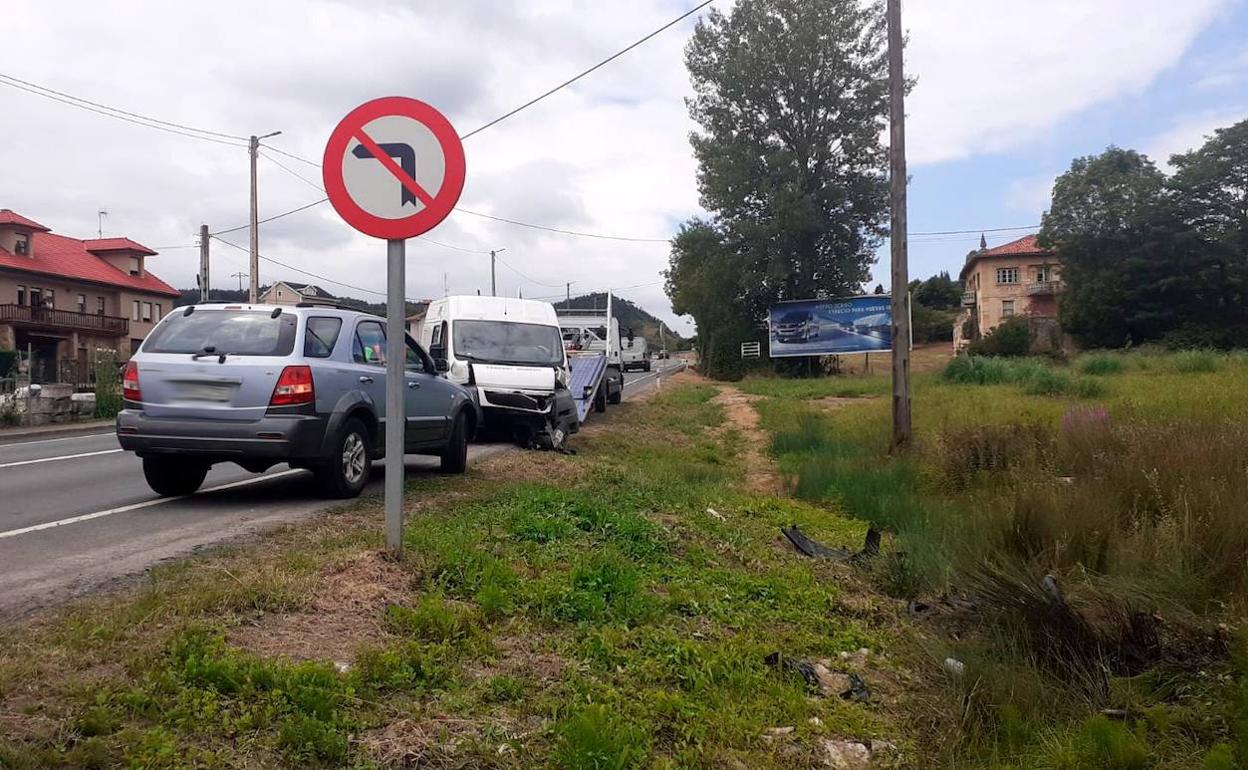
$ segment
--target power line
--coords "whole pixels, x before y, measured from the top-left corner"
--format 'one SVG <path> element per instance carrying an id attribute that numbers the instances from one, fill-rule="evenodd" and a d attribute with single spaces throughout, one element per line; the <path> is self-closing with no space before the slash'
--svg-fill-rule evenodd
<path id="1" fill-rule="evenodd" d="M 524 222 L 456 207 L 454 210 L 460 213 L 466 214 L 523 227 L 573 236 L 617 241 L 650 243 L 670 243 L 670 239 L 648 238 L 611 235 L 569 230 Z"/>
<path id="2" fill-rule="evenodd" d="M 320 163 L 310 160 L 267 143 L 262 143 L 261 146 L 287 157 L 309 165 L 318 169 L 322 167 Z"/>
<path id="3" fill-rule="evenodd" d="M 714 0 L 706 0 L 692 9 L 636 41 L 630 45 L 533 99 L 468 133 L 461 136 L 461 140 L 465 140 L 501 122 L 530 107 L 597 70 L 641 45 L 709 5 Z"/>
<path id="4" fill-rule="evenodd" d="M 294 177 L 324 194 L 326 192 L 321 185 L 305 177 L 274 158 L 263 152 L 260 152 L 259 155 Z"/>
<path id="5" fill-rule="evenodd" d="M 0 83 L 32 94 L 75 107 L 142 126 L 180 135 L 233 146 L 243 146 L 238 142 L 245 142 L 248 138 L 235 135 L 212 131 L 143 115 L 82 98 L 2 73 L 0 73 Z"/>
<path id="6" fill-rule="evenodd" d="M 322 198 L 294 209 L 287 211 L 262 219 L 258 220 L 257 224 L 263 224 L 274 221 L 317 206 L 328 201 L 328 198 Z M 250 228 L 250 224 L 245 224 L 239 226 L 218 231 L 208 234 L 214 237 L 224 234 L 228 234 Z"/>
<path id="7" fill-rule="evenodd" d="M 1040 224 L 1030 226 L 1007 227 L 993 228 L 986 228 L 966 230 L 935 231 L 927 232 L 909 232 L 908 236 L 930 236 L 953 235 L 973 235 L 987 233 L 1016 231 L 1029 230 L 1036 230 L 1040 228 Z"/>
<path id="8" fill-rule="evenodd" d="M 259 258 L 266 261 L 324 282 L 367 293 L 387 297 L 386 292 L 366 288 L 342 282 L 284 263 L 261 254 Z M 214 235 L 209 235 L 225 245 L 246 253 L 250 253 L 249 249 L 238 245 Z"/>
<path id="9" fill-rule="evenodd" d="M 536 280 L 516 268 L 501 258 L 496 256 L 497 261 L 531 283 L 544 287 L 551 288 L 559 288 L 565 284 L 551 284 Z"/>

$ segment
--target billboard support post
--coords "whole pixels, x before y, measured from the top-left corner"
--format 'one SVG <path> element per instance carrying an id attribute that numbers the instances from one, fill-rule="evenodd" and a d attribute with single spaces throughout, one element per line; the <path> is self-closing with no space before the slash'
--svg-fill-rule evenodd
<path id="1" fill-rule="evenodd" d="M 894 451 L 907 448 L 912 437 L 910 379 L 910 336 L 908 284 L 906 173 L 903 51 L 900 0 L 887 0 L 890 127 L 890 235 L 892 302 L 892 409 L 893 424 L 891 446 Z"/>

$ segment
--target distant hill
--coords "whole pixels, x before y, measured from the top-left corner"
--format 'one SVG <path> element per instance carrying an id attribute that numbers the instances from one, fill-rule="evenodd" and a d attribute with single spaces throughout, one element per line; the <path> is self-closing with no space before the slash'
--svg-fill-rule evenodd
<path id="1" fill-rule="evenodd" d="M 660 327 L 662 323 L 668 351 L 689 349 L 690 342 L 675 332 L 656 317 L 627 299 L 615 297 L 613 303 L 613 313 L 619 320 L 621 334 L 626 335 L 628 327 L 632 327 L 635 335 L 644 336 L 651 349 L 656 350 L 660 347 Z M 553 303 L 558 310 L 569 306 L 574 309 L 602 309 L 606 307 L 606 293 L 593 293 L 572 298 L 570 304 L 566 301 L 557 301 Z"/>

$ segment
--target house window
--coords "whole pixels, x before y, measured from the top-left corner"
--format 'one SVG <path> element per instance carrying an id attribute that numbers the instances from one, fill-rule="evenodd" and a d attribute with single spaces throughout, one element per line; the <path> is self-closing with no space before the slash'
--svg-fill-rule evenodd
<path id="1" fill-rule="evenodd" d="M 142 344 L 143 340 L 141 339 L 131 338 L 130 343 L 130 355 L 133 356 L 138 353 Z"/>
<path id="2" fill-rule="evenodd" d="M 139 276 L 141 273 L 141 260 L 137 257 L 132 257 L 130 260 L 130 275 L 135 276 Z"/>
<path id="3" fill-rule="evenodd" d="M 41 289 L 32 286 L 29 291 L 29 302 L 31 307 L 42 307 L 42 293 Z"/>
<path id="4" fill-rule="evenodd" d="M 16 304 L 23 307 L 26 303 L 26 287 L 19 284 L 16 288 Z"/>
<path id="5" fill-rule="evenodd" d="M 153 309 L 152 303 L 148 302 L 144 302 L 142 305 L 142 320 L 146 322 L 152 321 Z"/>
<path id="6" fill-rule="evenodd" d="M 1015 315 L 1015 300 L 1002 300 L 1002 317 L 1011 317 Z"/>
<path id="7" fill-rule="evenodd" d="M 141 302 L 138 300 L 134 300 L 132 303 L 132 312 L 131 321 L 139 321 L 141 317 Z"/>
<path id="8" fill-rule="evenodd" d="M 97 315 L 104 315 L 106 311 L 105 304 L 105 297 L 101 296 L 97 296 Z"/>
<path id="9" fill-rule="evenodd" d="M 997 278 L 997 284 L 1017 284 L 1019 281 L 1019 269 L 1016 267 L 1008 267 L 1006 268 L 998 268 L 996 272 Z"/>
<path id="10" fill-rule="evenodd" d="M 1035 282 L 1040 283 L 1050 282 L 1055 280 L 1054 275 L 1053 266 L 1049 265 L 1040 265 L 1034 267 L 1034 278 Z"/>
<path id="11" fill-rule="evenodd" d="M 78 313 L 82 314 L 86 314 L 87 300 L 85 294 L 77 294 L 77 303 Z"/>
<path id="12" fill-rule="evenodd" d="M 14 249 L 14 253 L 21 256 L 28 255 L 30 251 L 29 244 L 29 235 L 19 234 L 16 237 Z"/>
<path id="13" fill-rule="evenodd" d="M 151 319 L 155 322 L 158 322 L 162 315 L 162 310 L 161 303 L 155 303 L 154 306 L 153 318 Z"/>
<path id="14" fill-rule="evenodd" d="M 44 306 L 51 309 L 55 309 L 55 293 L 53 289 L 48 289 L 44 298 Z"/>

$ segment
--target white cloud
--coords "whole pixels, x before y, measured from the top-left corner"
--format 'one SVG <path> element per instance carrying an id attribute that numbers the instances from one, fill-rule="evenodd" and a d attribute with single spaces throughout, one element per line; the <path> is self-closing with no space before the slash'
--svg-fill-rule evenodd
<path id="1" fill-rule="evenodd" d="M 1173 121 L 1171 128 L 1145 142 L 1140 150 L 1165 170 L 1170 170 L 1169 161 L 1171 155 L 1182 153 L 1198 148 L 1216 129 L 1228 127 L 1248 117 L 1248 107 L 1238 109 L 1207 111 L 1179 117 Z"/>
<path id="2" fill-rule="evenodd" d="M 1013 210 L 1026 213 L 1038 224 L 1040 217 L 1049 208 L 1053 186 L 1058 173 L 1045 173 L 1014 179 L 1007 188 L 1005 199 L 1008 206 Z"/>
<path id="3" fill-rule="evenodd" d="M 687 0 L 638 0 L 628 3 L 552 0 L 411 3 L 404 0 L 275 0 L 260 4 L 230 0 L 194 7 L 154 0 L 115 4 L 67 0 L 57 3 L 9 3 L 6 26 L 23 32 L 6 38 L 0 71 L 85 97 L 170 120 L 241 135 L 282 130 L 272 144 L 318 161 L 333 123 L 361 101 L 394 92 L 423 98 L 444 110 L 461 131 L 472 130 L 690 8 Z M 1178 57 L 1227 0 L 921 0 L 906 5 L 910 70 L 920 81 L 909 102 L 912 161 L 920 163 L 961 158 L 1029 142 L 1089 104 L 1141 89 Z M 699 211 L 684 99 L 690 91 L 682 56 L 692 22 L 686 21 L 562 92 L 466 142 L 469 172 L 462 207 L 564 228 L 662 238 L 672 235 L 675 223 Z M 1 202 L 67 234 L 93 234 L 97 207 L 109 208 L 105 229 L 156 246 L 190 244 L 201 222 L 216 229 L 246 222 L 248 182 L 245 151 L 156 132 L 0 87 L 0 163 L 4 184 Z M 429 235 L 435 240 L 480 250 L 505 247 L 504 259 L 533 280 L 499 265 L 500 292 L 555 295 L 568 279 L 577 291 L 644 284 L 625 295 L 656 312 L 670 308 L 659 284 L 668 246 L 570 238 L 457 214 Z M 262 251 L 295 266 L 358 286 L 384 288 L 384 248 L 349 229 L 323 205 L 262 227 Z M 409 297 L 440 296 L 444 276 L 454 292 L 489 288 L 489 258 L 416 242 L 409 248 Z M 320 197 L 315 189 L 261 160 L 261 215 L 287 210 Z M 180 248 L 152 260 L 155 271 L 178 286 L 193 285 L 196 250 Z M 217 244 L 213 252 L 217 285 L 235 285 L 229 274 L 246 269 L 246 255 Z M 263 266 L 264 280 L 302 277 L 287 269 Z M 319 182 L 318 170 L 276 155 L 294 170 Z M 231 236 L 245 246 L 246 231 Z"/>
<path id="4" fill-rule="evenodd" d="M 908 149 L 915 164 L 955 160 L 982 153 L 1006 150 L 1037 140 L 1057 125 L 1096 103 L 1143 91 L 1159 73 L 1176 63 L 1201 30 L 1232 4 L 1230 0 L 1060 0 L 1005 3 L 1000 0 L 946 0 L 942 2 L 909 2 L 905 7 L 909 43 L 906 67 L 919 80 L 909 101 Z"/>

